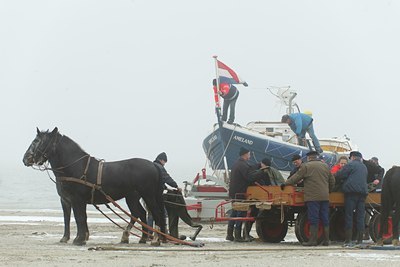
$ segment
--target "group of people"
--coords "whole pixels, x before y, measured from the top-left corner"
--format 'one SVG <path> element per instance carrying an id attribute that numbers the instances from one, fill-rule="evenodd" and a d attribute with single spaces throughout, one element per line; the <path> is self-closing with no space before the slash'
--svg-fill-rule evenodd
<path id="1" fill-rule="evenodd" d="M 329 193 L 335 190 L 344 192 L 345 224 L 345 239 L 344 246 L 353 246 L 353 211 L 356 210 L 356 244 L 362 243 L 366 221 L 368 217 L 365 212 L 365 199 L 369 192 L 376 188 L 369 188 L 368 184 L 379 185 L 384 175 L 384 170 L 379 164 L 378 160 L 375 156 L 369 160 L 363 160 L 362 154 L 358 151 L 352 151 L 347 159 L 346 155 L 339 158 L 337 164 L 330 168 L 319 156 L 319 152 L 312 150 L 306 154 L 307 161 L 303 162 L 300 155 L 293 155 L 292 160 L 294 167 L 286 182 L 279 171 L 271 167 L 271 161 L 266 158 L 256 165 L 251 165 L 247 162 L 250 158 L 250 151 L 242 147 L 239 152 L 239 158 L 233 166 L 229 188 L 229 197 L 234 200 L 244 199 L 248 186 L 257 182 L 262 185 L 280 185 L 282 191 L 288 185 L 304 186 L 304 199 L 307 209 L 307 214 L 310 225 L 310 239 L 302 244 L 306 246 L 316 246 L 318 242 L 318 228 L 321 220 L 323 227 L 323 245 L 329 246 Z M 226 240 L 242 242 L 251 240 L 251 238 L 243 238 L 241 234 L 242 222 L 233 218 L 228 224 Z M 246 217 L 246 212 L 233 210 L 231 217 Z M 243 235 L 248 234 L 251 228 L 246 224 Z"/>

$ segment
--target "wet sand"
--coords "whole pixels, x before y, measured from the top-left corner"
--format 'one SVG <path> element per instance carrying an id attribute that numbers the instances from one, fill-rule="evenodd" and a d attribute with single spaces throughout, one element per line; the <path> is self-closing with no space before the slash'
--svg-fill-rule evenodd
<path id="1" fill-rule="evenodd" d="M 119 244 L 122 233 L 118 227 L 109 222 L 100 214 L 94 212 L 88 213 L 89 221 L 90 238 L 85 246 L 78 246 L 72 245 L 72 239 L 67 244 L 58 243 L 63 233 L 62 213 L 55 211 L 34 211 L 0 210 L 0 266 L 134 266 L 283 266 L 375 266 L 379 264 L 383 266 L 400 266 L 400 250 L 344 249 L 339 243 L 326 247 L 303 247 L 297 241 L 291 228 L 283 243 L 277 244 L 264 243 L 259 241 L 248 243 L 237 243 L 224 240 L 225 236 L 226 224 L 213 225 L 205 224 L 203 230 L 198 237 L 198 241 L 203 242 L 205 246 L 198 248 L 180 245 L 169 244 L 163 244 L 159 247 L 153 247 L 148 244 L 138 244 L 138 238 L 132 235 L 130 239 L 130 244 Z M 180 233 L 189 236 L 194 231 L 181 222 Z M 71 222 L 71 233 L 74 238 L 76 232 L 75 222 Z M 252 236 L 257 236 L 253 228 Z"/>

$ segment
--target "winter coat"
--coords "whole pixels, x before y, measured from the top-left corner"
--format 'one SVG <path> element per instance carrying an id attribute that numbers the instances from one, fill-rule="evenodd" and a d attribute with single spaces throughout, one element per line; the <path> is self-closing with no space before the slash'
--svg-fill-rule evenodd
<path id="1" fill-rule="evenodd" d="M 328 165 L 319 160 L 314 160 L 301 164 L 300 169 L 291 177 L 284 184 L 295 184 L 303 179 L 304 183 L 304 201 L 325 201 L 329 200 L 329 193 L 333 188 L 335 184 L 335 178 L 330 172 Z"/>
<path id="2" fill-rule="evenodd" d="M 352 160 L 347 164 L 342 167 L 335 175 L 336 179 L 343 182 L 342 189 L 344 193 L 358 193 L 368 195 L 367 178 L 368 172 L 367 167 L 363 164 L 361 160 Z"/>
<path id="3" fill-rule="evenodd" d="M 165 183 L 172 187 L 177 188 L 178 188 L 178 186 L 177 184 L 167 172 L 165 168 L 157 161 L 154 161 L 155 166 L 159 169 L 161 178 L 160 183 L 161 181 L 162 187 L 160 188 L 166 189 Z"/>
<path id="4" fill-rule="evenodd" d="M 279 185 L 284 184 L 285 180 L 279 170 L 276 169 L 272 167 L 268 167 L 268 168 L 256 170 L 255 172 L 250 175 L 254 175 L 257 178 L 253 178 L 262 185 Z"/>
<path id="5" fill-rule="evenodd" d="M 289 125 L 293 132 L 298 136 L 304 136 L 305 133 L 313 121 L 313 120 L 309 115 L 302 113 L 291 113 L 293 114 L 289 114 L 289 115 L 291 122 Z"/>
<path id="6" fill-rule="evenodd" d="M 380 181 L 381 181 L 384 175 L 385 169 L 380 166 L 375 164 L 375 163 L 368 160 L 363 160 L 364 165 L 366 165 L 368 173 L 367 179 L 367 183 L 370 183 L 377 179 Z"/>
<path id="7" fill-rule="evenodd" d="M 241 158 L 239 158 L 234 164 L 232 167 L 231 176 L 229 184 L 229 197 L 232 199 L 239 199 L 237 198 L 243 199 L 245 198 L 244 194 L 245 194 L 249 185 L 252 184 L 255 178 L 251 175 L 250 174 L 253 170 L 252 171 L 252 166 L 245 160 Z"/>

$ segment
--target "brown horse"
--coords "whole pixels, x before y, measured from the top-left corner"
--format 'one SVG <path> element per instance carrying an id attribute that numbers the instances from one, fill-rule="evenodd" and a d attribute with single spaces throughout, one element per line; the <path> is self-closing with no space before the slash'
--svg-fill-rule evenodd
<path id="1" fill-rule="evenodd" d="M 388 231 L 388 217 L 392 214 L 392 229 L 393 235 L 392 244 L 397 246 L 399 243 L 399 232 L 400 210 L 400 166 L 393 166 L 386 174 L 384 177 L 381 198 L 381 212 L 380 229 L 377 238 L 377 242 L 379 245 L 383 245 L 382 235 Z"/>

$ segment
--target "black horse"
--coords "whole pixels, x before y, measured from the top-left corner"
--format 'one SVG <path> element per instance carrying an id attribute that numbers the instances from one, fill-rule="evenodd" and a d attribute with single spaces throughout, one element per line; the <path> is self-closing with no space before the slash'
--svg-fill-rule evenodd
<path id="1" fill-rule="evenodd" d="M 393 235 L 392 244 L 397 246 L 399 243 L 399 233 L 400 211 L 400 166 L 393 166 L 386 174 L 383 180 L 382 192 L 381 197 L 381 212 L 380 229 L 377 238 L 377 243 L 383 245 L 383 241 L 382 239 L 383 233 L 386 233 L 388 229 L 388 218 L 392 213 L 392 229 Z M 392 212 L 394 209 L 394 213 Z"/>
<path id="2" fill-rule="evenodd" d="M 48 161 L 55 176 L 57 191 L 60 197 L 64 216 L 64 234 L 60 242 L 67 242 L 70 238 L 70 219 L 72 207 L 77 226 L 77 235 L 73 242 L 76 245 L 84 245 L 89 236 L 86 208 L 86 204 L 104 204 L 110 201 L 102 192 L 106 194 L 114 200 L 125 199 L 131 213 L 135 217 L 140 217 L 141 221 L 146 223 L 146 218 L 144 210 L 139 204 L 139 197 L 143 198 L 154 217 L 155 223 L 165 234 L 165 221 L 163 215 L 163 204 L 159 170 L 152 162 L 144 159 L 136 158 L 114 162 L 104 162 L 96 159 L 81 149 L 79 145 L 68 137 L 59 133 L 57 127 L 51 132 L 42 132 L 37 129 L 37 135 L 24 155 L 23 161 L 26 166 L 41 165 Z M 101 192 L 84 184 L 83 183 L 95 185 L 102 190 Z M 121 241 L 127 242 L 127 229 Z M 140 241 L 146 240 L 147 236 L 144 232 Z M 154 240 L 155 244 L 159 244 L 159 240 Z M 78 184 L 76 180 L 83 182 Z M 131 225 L 126 228 L 130 229 Z"/>

